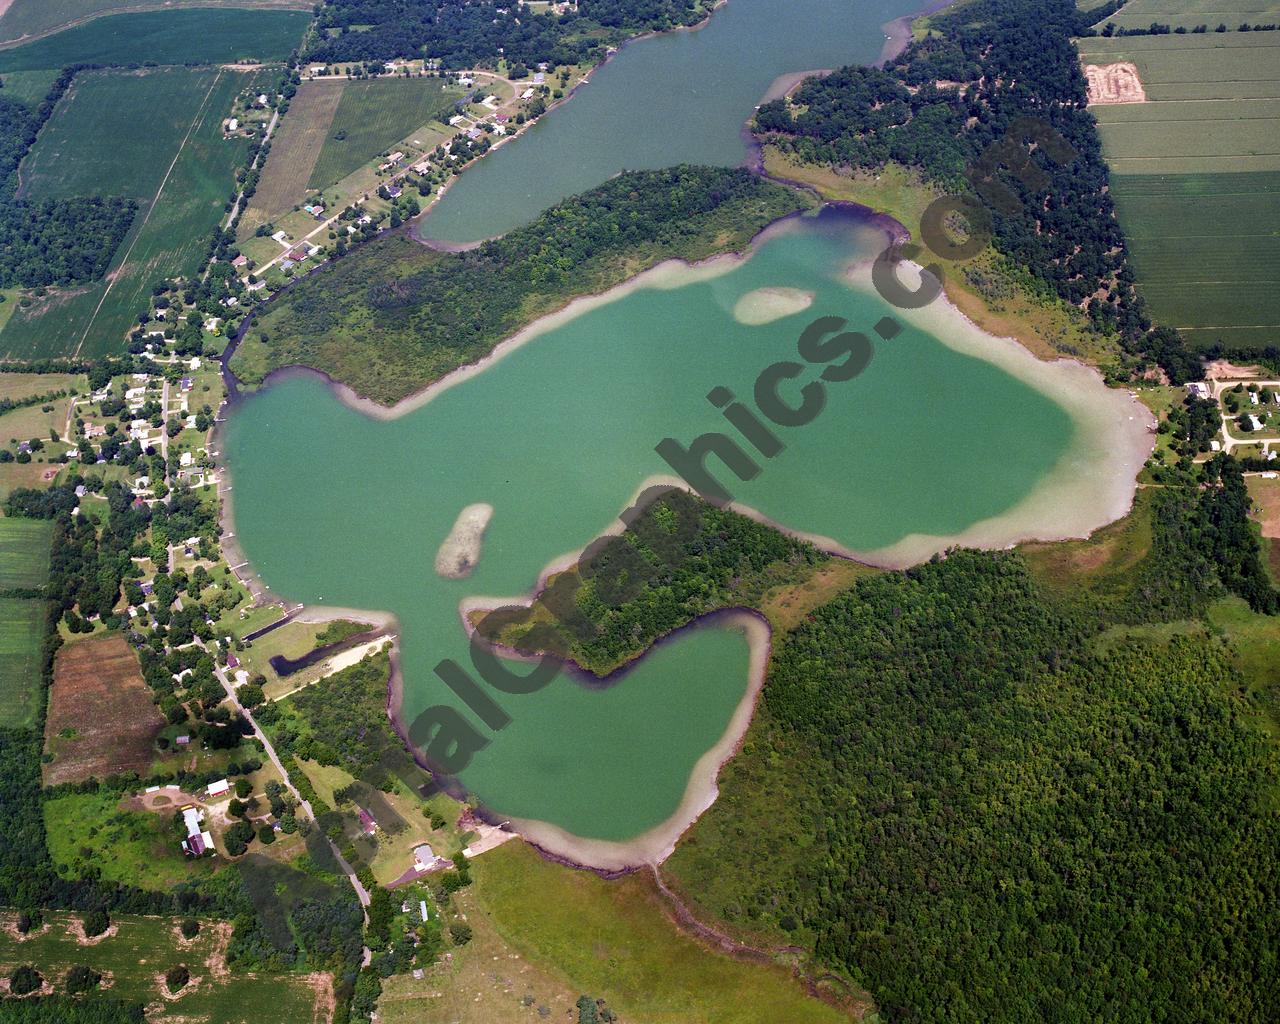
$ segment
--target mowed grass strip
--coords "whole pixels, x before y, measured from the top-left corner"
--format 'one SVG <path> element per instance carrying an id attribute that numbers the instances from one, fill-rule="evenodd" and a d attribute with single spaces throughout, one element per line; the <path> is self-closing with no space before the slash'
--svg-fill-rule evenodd
<path id="1" fill-rule="evenodd" d="M 0 72 L 61 68 L 77 63 L 112 65 L 149 62 L 159 65 L 283 60 L 299 43 L 311 19 L 310 11 L 232 9 L 203 7 L 198 9 L 112 14 L 23 45 L 0 50 Z M 146 116 L 139 116 L 138 132 L 146 131 Z"/>
<path id="2" fill-rule="evenodd" d="M 308 10 L 311 5 L 305 0 L 15 0 L 0 19 L 0 46 L 11 45 L 59 31 L 101 16 L 158 9 L 234 7 L 285 10 Z"/>
<path id="3" fill-rule="evenodd" d="M 232 930 L 231 923 L 202 919 L 200 933 L 189 943 L 181 938 L 180 919 L 111 914 L 114 933 L 89 945 L 76 935 L 80 919 L 72 914 L 46 913 L 47 927 L 19 941 L 15 935 L 16 912 L 4 912 L 0 929 L 0 971 L 6 978 L 18 964 L 33 964 L 60 990 L 71 966 L 82 963 L 105 975 L 103 987 L 119 998 L 153 1005 L 149 1020 L 201 1022 L 205 1024 L 259 1024 L 266 1020 L 302 1024 L 325 1024 L 333 1019 L 331 976 L 233 971 L 227 970 L 226 953 Z M 166 970 L 177 965 L 187 965 L 193 981 L 172 1002 L 162 988 Z"/>
<path id="4" fill-rule="evenodd" d="M 45 601 L 0 597 L 0 727 L 28 727 L 35 721 L 40 689 L 40 658 L 45 618 Z"/>
<path id="5" fill-rule="evenodd" d="M 448 116 L 459 96 L 456 90 L 448 89 L 442 80 L 426 78 L 397 78 L 368 81 L 348 81 L 330 125 L 330 131 L 310 176 L 308 188 L 324 189 L 345 177 L 417 128 L 435 119 Z"/>
<path id="6" fill-rule="evenodd" d="M 260 225 L 289 212 L 305 196 L 312 173 L 327 138 L 346 85 L 345 79 L 331 80 L 311 80 L 301 83 L 272 140 L 271 149 L 256 191 L 239 225 L 239 236 L 248 237 Z"/>
<path id="7" fill-rule="evenodd" d="M 111 634 L 66 644 L 56 654 L 46 722 L 46 750 L 55 758 L 43 766 L 46 785 L 80 781 L 133 771 L 145 773 L 153 758 L 153 742 L 165 721 L 153 703 L 151 691 L 141 676 L 137 656 L 120 634 Z"/>
<path id="8" fill-rule="evenodd" d="M 110 131 L 68 136 L 59 144 L 60 161 L 40 160 L 31 174 L 30 192 L 66 188 L 56 168 L 84 161 L 88 166 L 67 171 L 72 180 L 91 176 L 93 166 L 124 188 L 119 162 L 138 173 L 154 191 L 144 200 L 105 280 L 76 288 L 57 290 L 14 314 L 0 333 L 0 357 L 22 359 L 78 354 L 91 358 L 122 351 L 127 332 L 147 305 L 152 287 L 164 277 L 192 275 L 201 269 L 210 232 L 219 222 L 247 148 L 245 139 L 223 139 L 222 122 L 238 92 L 256 87 L 270 72 L 168 68 L 141 74 L 118 72 L 93 76 L 82 91 L 77 83 L 77 102 L 87 106 L 82 116 L 90 123 L 96 110 L 118 127 Z M 149 104 L 164 95 L 167 82 L 172 84 L 176 98 L 162 101 L 176 108 L 162 120 L 165 145 L 149 149 L 156 166 L 142 167 L 134 156 L 121 153 L 129 145 L 107 108 L 114 103 L 126 103 L 139 122 L 131 131 L 143 133 Z"/>
<path id="9" fill-rule="evenodd" d="M 0 589 L 39 587 L 47 581 L 49 568 L 52 525 L 49 521 L 17 518 L 0 518 Z"/>

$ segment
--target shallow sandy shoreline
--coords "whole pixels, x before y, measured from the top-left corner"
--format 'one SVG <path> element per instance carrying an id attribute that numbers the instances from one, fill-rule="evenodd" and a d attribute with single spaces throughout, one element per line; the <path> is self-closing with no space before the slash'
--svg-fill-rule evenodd
<path id="1" fill-rule="evenodd" d="M 1136 476 L 1154 444 L 1154 419 L 1130 392 L 1108 389 L 1097 371 L 1074 360 L 1040 361 L 1015 339 L 994 337 L 979 328 L 943 295 L 924 310 L 896 312 L 904 322 L 927 331 L 952 348 L 994 364 L 1044 394 L 1068 412 L 1078 433 L 1067 454 L 1026 499 L 1010 510 L 949 536 L 911 535 L 888 547 L 870 551 L 850 549 L 831 538 L 791 529 L 738 502 L 729 507 L 831 553 L 887 569 L 905 568 L 956 545 L 990 548 L 1009 547 L 1026 540 L 1056 540 L 1084 536 L 1128 513 L 1136 488 Z M 751 646 L 751 669 L 747 689 L 720 741 L 696 763 L 680 805 L 666 822 L 626 843 L 582 839 L 546 822 L 512 819 L 512 829 L 554 858 L 610 874 L 660 862 L 672 852 L 681 834 L 716 800 L 718 770 L 737 749 L 747 729 L 763 681 L 770 649 L 769 628 L 755 613 L 737 611 Z M 674 288 L 725 274 L 749 258 L 754 247 L 795 221 L 794 213 L 765 228 L 743 253 L 723 254 L 697 264 L 669 260 L 604 293 L 579 298 L 514 335 L 481 361 L 455 372 L 390 409 L 356 395 L 351 389 L 331 381 L 334 392 L 346 404 L 377 419 L 394 419 L 422 406 L 443 391 L 479 373 L 520 346 L 574 318 L 642 288 Z M 459 604 L 462 627 L 470 631 L 468 616 L 473 611 L 530 602 L 553 575 L 575 564 L 583 554 L 580 548 L 550 561 L 529 593 L 509 598 L 472 596 Z M 309 607 L 298 615 L 305 621 L 347 618 L 398 628 L 391 615 L 341 608 Z M 407 723 L 402 720 L 403 682 L 394 645 L 387 708 L 395 732 L 407 740 Z M 658 475 L 644 481 L 624 508 L 630 508 L 649 487 L 688 487 L 680 478 Z M 846 275 L 855 288 L 870 288 L 870 260 L 863 260 Z M 615 515 L 596 536 L 622 532 L 624 522 Z"/>
<path id="2" fill-rule="evenodd" d="M 771 650 L 771 630 L 763 618 L 753 611 L 716 612 L 718 626 L 740 628 L 746 636 L 750 651 L 747 686 L 720 740 L 700 757 L 694 766 L 679 806 L 666 821 L 631 840 L 619 842 L 581 838 L 547 822 L 510 818 L 513 830 L 547 854 L 570 863 L 609 873 L 629 871 L 650 864 L 660 864 L 673 852 L 680 837 L 718 798 L 717 778 L 721 769 L 737 752 L 750 724 L 764 681 Z M 705 618 L 676 631 L 705 627 Z"/>

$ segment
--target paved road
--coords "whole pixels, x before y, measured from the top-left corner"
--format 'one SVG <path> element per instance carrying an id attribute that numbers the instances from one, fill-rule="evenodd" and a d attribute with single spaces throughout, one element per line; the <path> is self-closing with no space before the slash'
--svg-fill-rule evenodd
<path id="1" fill-rule="evenodd" d="M 316 823 L 316 817 L 310 803 L 305 800 L 294 786 L 269 739 L 248 710 L 244 708 L 236 696 L 234 684 L 227 676 L 225 670 L 215 665 L 215 673 L 236 710 L 252 724 L 255 736 L 260 740 L 268 756 L 299 806 L 303 809 L 308 820 Z M 328 842 L 337 862 L 356 892 L 362 908 L 370 904 L 370 896 L 353 869 L 343 856 L 336 844 L 326 836 Z M 366 948 L 366 963 L 371 952 Z"/>

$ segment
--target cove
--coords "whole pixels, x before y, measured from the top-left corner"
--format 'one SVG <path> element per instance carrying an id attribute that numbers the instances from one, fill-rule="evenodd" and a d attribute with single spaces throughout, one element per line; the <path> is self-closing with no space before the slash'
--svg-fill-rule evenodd
<path id="1" fill-rule="evenodd" d="M 735 166 L 742 163 L 747 153 L 741 130 L 771 87 L 784 75 L 874 61 L 881 49 L 885 22 L 920 10 L 920 0 L 729 0 L 699 28 L 646 37 L 623 47 L 560 107 L 549 112 L 526 133 L 493 151 L 455 180 L 440 201 L 415 228 L 424 239 L 457 244 L 497 236 L 526 223 L 561 199 L 593 188 L 621 171 L 666 167 L 681 163 Z"/>
<path id="2" fill-rule="evenodd" d="M 1124 513 L 1149 442 L 1149 426 L 1132 400 L 1077 364 L 1041 364 L 1014 343 L 990 338 L 943 309 L 899 314 L 862 282 L 866 262 L 883 244 L 883 235 L 846 211 L 826 206 L 818 216 L 791 218 L 768 231 L 746 256 L 695 267 L 668 264 L 569 314 L 549 318 L 530 341 L 389 416 L 371 417 L 315 374 L 285 371 L 232 409 L 222 437 L 237 542 L 272 592 L 294 602 L 388 612 L 398 620 L 403 684 L 395 714 L 406 725 L 431 704 L 450 704 L 472 717 L 431 670 L 444 657 L 470 665 L 461 613 L 464 602 L 529 594 L 549 565 L 579 550 L 611 525 L 646 481 L 669 471 L 653 448 L 665 436 L 687 441 L 726 425 L 705 394 L 719 384 L 747 397 L 761 368 L 795 356 L 797 336 L 816 316 L 838 316 L 867 333 L 882 316 L 895 315 L 905 328 L 892 342 L 876 341 L 874 359 L 861 377 L 830 388 L 827 406 L 811 424 L 785 433 L 786 449 L 744 484 L 716 466 L 741 506 L 831 547 L 886 565 L 911 564 L 960 540 L 1002 547 L 1024 537 L 1078 536 Z M 716 619 L 677 633 L 603 687 L 562 675 L 536 694 L 499 697 L 511 719 L 459 778 L 490 812 L 509 819 L 549 849 L 593 866 L 613 867 L 658 857 L 714 794 L 713 742 L 741 734 L 765 645 L 741 620 Z M 434 571 L 435 556 L 462 508 L 478 502 L 494 508 L 477 566 L 465 580 L 444 579 Z M 782 297 L 764 323 L 750 295 Z"/>

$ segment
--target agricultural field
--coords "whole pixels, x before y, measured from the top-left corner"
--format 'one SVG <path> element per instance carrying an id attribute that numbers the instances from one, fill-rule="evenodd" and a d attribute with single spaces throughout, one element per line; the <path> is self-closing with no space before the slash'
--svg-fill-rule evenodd
<path id="1" fill-rule="evenodd" d="M 0 973 L 7 977 L 20 964 L 32 964 L 59 989 L 69 968 L 81 963 L 104 975 L 102 987 L 118 998 L 147 1004 L 147 1020 L 188 1021 L 204 1024 L 258 1024 L 263 1018 L 263 1007 L 271 1007 L 273 1019 L 298 1024 L 329 1024 L 335 1008 L 330 974 L 273 974 L 232 971 L 225 961 L 232 930 L 230 922 L 201 920 L 200 932 L 192 941 L 181 937 L 179 919 L 112 914 L 112 926 L 105 938 L 85 941 L 79 916 L 46 912 L 46 927 L 20 939 L 15 933 L 16 914 L 5 913 L 0 931 Z M 163 991 L 165 971 L 179 965 L 187 966 L 192 980 L 176 998 Z"/>
<path id="2" fill-rule="evenodd" d="M 0 518 L 0 590 L 15 588 L 36 588 L 44 584 L 48 576 L 52 525 L 49 521 L 20 518 Z"/>
<path id="3" fill-rule="evenodd" d="M 74 288 L 53 290 L 16 311 L 0 333 L 0 357 L 22 359 L 61 355 L 98 356 L 122 350 L 126 333 L 147 306 L 151 288 L 163 277 L 192 274 L 201 268 L 210 232 L 220 219 L 248 144 L 244 139 L 224 140 L 221 123 L 239 93 L 256 87 L 270 73 L 212 69 L 168 68 L 133 72 L 91 72 L 78 78 L 19 170 L 23 194 L 36 198 L 93 191 L 136 196 L 140 207 L 105 280 Z M 147 111 L 147 131 L 139 130 L 138 115 Z"/>
<path id="4" fill-rule="evenodd" d="M 1145 90 L 1148 102 L 1091 106 L 1099 123 L 1118 214 L 1129 241 L 1138 285 L 1158 321 L 1178 328 L 1196 345 L 1264 346 L 1275 342 L 1280 316 L 1280 188 L 1280 33 L 1213 33 L 1085 39 L 1078 42 L 1084 63 L 1133 62 Z"/>
<path id="5" fill-rule="evenodd" d="M 182 8 L 207 8 L 224 7 L 272 10 L 307 10 L 310 5 L 304 0 L 14 0 L 0 18 L 0 47 L 12 46 L 57 32 L 106 15 L 115 15 L 133 11 L 170 10 Z"/>
<path id="6" fill-rule="evenodd" d="M 348 81 L 329 127 L 329 133 L 312 170 L 308 183 L 308 188 L 323 189 L 337 182 L 418 128 L 447 113 L 461 95 L 458 90 L 449 88 L 440 79 L 418 78 L 390 78 L 367 81 Z"/>
<path id="7" fill-rule="evenodd" d="M 241 236 L 251 234 L 258 225 L 271 221 L 290 211 L 305 195 L 313 169 L 323 147 L 346 84 L 345 80 L 319 81 L 309 80 L 301 83 L 274 135 L 270 152 L 255 193 L 239 227 Z"/>
<path id="8" fill-rule="evenodd" d="M 114 634 L 64 645 L 56 655 L 46 723 L 45 746 L 54 759 L 44 765 L 44 779 L 48 786 L 131 771 L 145 773 L 152 762 L 154 738 L 165 724 L 140 673 L 137 656 L 120 635 Z"/>
<path id="9" fill-rule="evenodd" d="M 311 17 L 310 11 L 272 10 L 249 10 L 203 6 L 199 9 L 118 14 L 95 19 L 35 41 L 0 50 L 0 73 L 65 67 L 74 63 L 117 65 L 153 62 L 158 65 L 283 60 L 298 46 Z M 37 7 L 66 7 L 66 3 L 46 3 L 42 0 L 21 0 Z"/>
<path id="10" fill-rule="evenodd" d="M 1207 25 L 1210 31 L 1224 23 L 1233 31 L 1241 24 L 1274 23 L 1280 20 L 1280 4 L 1275 0 L 1129 0 L 1120 10 L 1106 18 L 1099 26 L 1111 23 L 1122 29 L 1146 28 L 1154 22 L 1176 29 L 1182 26 L 1189 31 L 1200 25 Z M 1102 6 L 1103 0 L 1078 5 L 1083 9 Z"/>
<path id="11" fill-rule="evenodd" d="M 28 727 L 35 721 L 41 684 L 41 655 L 45 617 L 45 601 L 0 597 L 0 727 Z"/>

